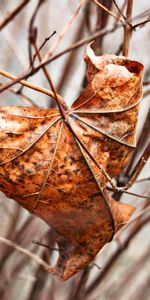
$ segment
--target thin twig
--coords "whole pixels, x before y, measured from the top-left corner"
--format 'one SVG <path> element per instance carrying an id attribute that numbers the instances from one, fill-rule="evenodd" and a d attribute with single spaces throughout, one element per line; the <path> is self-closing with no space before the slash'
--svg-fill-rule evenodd
<path id="1" fill-rule="evenodd" d="M 4 28 L 10 21 L 14 20 L 14 19 L 19 12 L 24 8 L 26 4 L 28 4 L 30 0 L 24 0 L 19 4 L 18 4 L 16 8 L 7 15 L 0 23 L 0 30 Z"/>
<path id="2" fill-rule="evenodd" d="M 123 176 L 122 184 L 120 184 L 124 186 L 120 188 L 120 187 L 115 189 L 115 194 L 114 192 L 113 197 L 117 200 L 119 200 L 121 196 L 121 193 L 128 189 L 133 185 L 136 180 L 142 169 L 146 163 L 149 157 L 150 153 L 150 143 L 149 143 L 137 163 L 130 175 L 131 176 L 127 176 L 128 174 L 127 172 L 126 176 Z M 117 185 L 121 183 L 121 180 L 119 180 L 118 182 L 117 180 Z M 126 184 L 125 183 L 125 179 L 127 179 L 128 180 Z M 116 191 L 119 194 L 117 195 L 116 196 Z"/>
<path id="3" fill-rule="evenodd" d="M 45 76 L 50 86 L 51 89 L 52 87 L 51 82 L 51 78 L 47 70 L 46 66 L 43 66 L 42 69 Z M 41 63 L 42 59 L 39 49 L 38 49 L 36 41 L 33 43 L 34 50 L 35 48 L 35 53 L 37 53 L 38 58 Z M 55 95 L 57 98 L 56 94 L 57 94 L 55 90 Z M 53 107 L 55 107 L 55 105 L 50 106 Z"/>
<path id="4" fill-rule="evenodd" d="M 35 52 L 36 53 L 40 63 L 42 60 L 42 58 L 39 50 L 37 44 L 37 29 L 34 25 L 35 19 L 40 8 L 43 3 L 44 3 L 43 0 L 38 0 L 37 6 L 36 7 L 29 24 L 29 51 L 30 67 L 34 68 L 33 67 L 34 65 L 34 61 L 36 56 L 35 55 L 32 60 L 32 46 L 34 47 Z M 43 66 L 42 69 L 46 78 L 47 79 L 50 86 L 53 89 L 50 76 L 46 68 L 46 66 Z M 57 102 L 57 95 L 55 90 L 52 92 L 54 92 L 56 99 L 55 99 Z"/>
<path id="5" fill-rule="evenodd" d="M 136 183 L 140 183 L 146 181 L 150 181 L 150 177 L 145 178 L 141 179 L 140 179 L 135 182 Z"/>
<path id="6" fill-rule="evenodd" d="M 133 166 L 134 161 L 137 156 L 138 152 L 141 151 L 141 147 L 144 145 L 146 140 L 148 140 L 149 135 L 150 131 L 150 110 L 149 110 L 147 115 L 142 129 L 140 135 L 137 145 L 136 149 L 135 149 L 130 161 L 125 171 L 124 177 L 129 178 L 130 173 Z"/>
<path id="7" fill-rule="evenodd" d="M 3 237 L 0 237 L 0 242 L 1 242 L 9 246 L 14 248 L 19 251 L 23 253 L 34 260 L 40 265 L 47 271 L 49 271 L 50 267 L 51 269 L 50 265 L 48 265 L 45 261 L 35 254 L 24 248 L 14 242 L 7 239 Z"/>
<path id="8" fill-rule="evenodd" d="M 41 6 L 44 2 L 43 0 L 38 0 L 38 2 L 34 10 L 29 23 L 29 28 L 28 32 L 29 30 L 28 45 L 28 49 L 29 57 L 30 67 L 33 67 L 32 53 L 32 49 L 31 45 L 36 41 L 37 35 L 37 29 L 38 28 L 34 27 L 34 23 L 39 10 Z"/>
<path id="9" fill-rule="evenodd" d="M 12 239 L 16 239 L 17 241 L 21 239 L 22 239 L 23 233 L 26 237 L 27 236 L 27 232 L 29 232 L 29 227 L 30 229 L 30 233 L 32 233 L 31 228 L 33 227 L 30 227 L 33 221 L 33 217 L 32 215 L 30 216 L 29 217 L 17 232 L 14 231 L 14 236 L 10 238 Z M 2 256 L 2 258 L 0 262 L 0 269 L 2 269 L 5 263 L 8 259 L 12 253 L 13 252 L 13 248 L 8 248 L 6 252 L 6 249 Z M 25 243 L 25 238 L 24 241 Z"/>
<path id="10" fill-rule="evenodd" d="M 63 50 L 59 52 L 59 53 L 52 56 L 47 60 L 41 63 L 36 67 L 35 66 L 34 70 L 30 70 L 26 72 L 22 75 L 16 78 L 17 79 L 4 85 L 0 88 L 0 92 L 2 92 L 8 88 L 15 84 L 19 81 L 36 73 L 44 66 L 55 60 L 71 51 L 75 50 L 80 47 L 100 37 L 100 36 L 104 36 L 112 33 L 121 27 L 123 25 L 121 25 L 116 26 L 118 27 L 114 26 L 110 29 L 104 28 L 91 35 L 88 37 L 84 38 Z"/>
<path id="11" fill-rule="evenodd" d="M 105 28 L 96 32 L 89 37 L 84 38 L 63 50 L 59 52 L 60 53 L 54 55 L 46 61 L 40 64 L 32 70 L 32 69 L 26 72 L 22 75 L 18 77 L 13 81 L 8 83 L 4 85 L 0 88 L 0 92 L 2 92 L 15 84 L 19 81 L 34 74 L 39 71 L 42 67 L 55 60 L 71 51 L 75 50 L 80 47 L 92 41 L 100 36 L 106 35 L 112 33 L 117 29 L 119 28 L 119 26 L 116 28 L 112 27 L 111 29 L 107 29 Z"/>
<path id="12" fill-rule="evenodd" d="M 92 2 L 93 2 L 105 11 L 110 15 L 115 18 L 115 21 L 116 19 L 118 23 L 118 21 L 121 22 L 122 25 L 124 25 L 120 17 L 116 15 L 106 7 L 102 4 L 96 0 L 92 0 Z"/>
<path id="13" fill-rule="evenodd" d="M 144 152 L 141 157 L 138 161 L 133 171 L 131 172 L 129 180 L 126 186 L 126 188 L 127 188 L 131 187 L 133 183 L 134 183 L 141 171 L 143 167 L 146 163 L 150 155 L 150 143 L 149 143 L 144 151 Z"/>
<path id="14" fill-rule="evenodd" d="M 132 26 L 133 29 L 136 29 L 137 27 L 141 27 L 145 25 L 145 24 L 150 22 L 150 18 L 147 19 Z"/>
<path id="15" fill-rule="evenodd" d="M 74 51 L 70 52 L 64 63 L 62 72 L 60 72 L 59 80 L 58 81 L 57 86 L 57 90 L 58 90 L 60 94 L 61 92 L 68 82 L 69 78 L 71 74 L 69 74 L 73 71 L 75 64 L 76 66 L 75 62 L 77 62 L 78 56 L 79 55 L 74 55 Z M 83 35 L 85 28 L 85 16 L 86 12 L 84 9 L 84 15 L 83 13 L 77 25 L 76 32 L 76 33 L 73 38 L 73 43 L 76 43 Z M 88 5 L 88 4 L 84 7 L 86 8 Z"/>
<path id="16" fill-rule="evenodd" d="M 94 28 L 95 33 L 97 30 L 102 30 L 100 29 L 106 28 L 106 27 L 108 23 L 108 19 L 110 15 L 107 10 L 111 11 L 112 4 L 112 0 L 111 1 L 108 0 L 104 1 L 101 2 L 104 4 L 105 1 L 105 5 L 106 10 L 102 8 L 97 6 L 96 15 L 95 30 Z M 104 36 L 101 36 L 95 41 L 94 46 L 94 50 L 96 51 L 97 55 L 101 55 L 103 52 L 102 47 L 103 49 L 103 41 Z M 115 18 L 115 22 L 114 27 L 115 27 L 117 23 L 118 25 L 119 19 L 118 22 Z M 83 85 L 84 84 L 86 83 L 86 78 L 85 76 Z M 99 0 L 98 2 L 100 2 Z"/>
<path id="17" fill-rule="evenodd" d="M 143 85 L 145 85 L 145 86 L 150 84 L 150 81 L 145 81 L 144 80 Z"/>
<path id="18" fill-rule="evenodd" d="M 61 98 L 56 95 L 58 95 L 56 91 L 52 80 L 50 75 L 47 70 L 45 66 L 42 67 L 42 68 L 45 75 L 49 83 L 55 98 L 55 102 L 56 101 L 59 108 L 60 112 L 63 118 L 64 116 L 65 118 L 65 110 L 67 110 L 67 106 L 64 100 Z M 40 62 L 42 58 L 41 57 L 40 52 L 37 52 L 38 49 L 36 45 L 36 41 L 34 44 L 34 46 L 36 51 Z"/>
<path id="19" fill-rule="evenodd" d="M 51 247 L 43 243 L 36 240 L 33 240 L 32 242 L 37 245 L 40 246 L 41 246 L 50 250 L 55 251 L 59 251 L 60 249 L 55 247 Z"/>
<path id="20" fill-rule="evenodd" d="M 41 50 L 49 40 L 50 40 L 52 36 L 56 34 L 56 33 L 55 29 L 52 34 L 49 36 L 45 38 L 45 39 L 37 50 L 37 53 L 36 51 L 33 57 L 33 65 L 38 54 L 38 52 L 42 51 Z"/>
<path id="21" fill-rule="evenodd" d="M 35 27 L 33 26 L 37 15 L 39 10 L 41 6 L 45 1 L 41 0 L 38 0 L 37 4 L 33 12 L 29 22 L 28 37 L 28 49 L 29 65 L 29 70 L 30 68 L 34 70 L 34 61 L 36 61 L 32 57 L 32 44 L 36 42 L 38 32 L 37 27 Z M 19 88 L 18 93 L 18 94 L 22 92 L 24 86 L 23 85 Z M 27 77 L 23 78 L 26 80 L 29 78 Z"/>
<path id="22" fill-rule="evenodd" d="M 42 62 L 46 61 L 47 60 L 51 57 L 53 52 L 55 51 L 58 46 L 60 42 L 66 33 L 74 19 L 77 17 L 80 11 L 81 7 L 83 7 L 83 6 L 85 2 L 85 0 L 80 0 L 80 2 L 77 7 L 73 12 L 71 16 L 65 25 L 55 42 L 48 52 L 47 52 L 43 58 Z"/>
<path id="23" fill-rule="evenodd" d="M 39 71 L 42 67 L 55 60 L 67 53 L 71 51 L 75 50 L 80 47 L 92 41 L 101 36 L 103 36 L 114 32 L 115 30 L 120 28 L 120 26 L 114 27 L 114 26 L 110 29 L 105 28 L 103 29 L 98 31 L 90 36 L 91 37 L 84 38 L 63 50 L 59 52 L 60 53 L 54 55 L 47 60 L 43 62 L 41 62 L 38 66 L 33 69 L 35 70 L 31 70 L 27 72 L 21 76 L 17 78 L 14 81 L 14 82 L 9 83 L 3 86 L 3 88 L 0 88 L 0 92 L 2 92 L 6 89 L 13 85 L 24 78 L 28 77 L 34 74 Z"/>
<path id="24" fill-rule="evenodd" d="M 150 200 L 150 196 L 146 196 L 138 194 L 124 190 L 121 190 L 121 194 L 122 193 L 128 194 L 134 196 L 141 198 L 147 199 Z M 110 191 L 114 191 L 114 189 L 110 187 L 108 187 L 106 188 Z M 120 191 L 118 191 L 119 192 L 120 194 Z"/>
<path id="25" fill-rule="evenodd" d="M 36 51 L 33 56 L 33 60 L 32 58 L 30 46 L 29 47 L 29 57 L 30 65 L 29 70 L 32 70 L 34 75 L 34 63 L 37 56 L 39 56 L 40 51 L 44 46 L 56 32 L 55 30 L 49 37 L 45 38 L 44 42 L 43 42 L 39 48 L 36 48 Z M 23 87 L 22 85 L 21 87 L 18 91 L 17 93 L 20 94 L 22 93 Z M 27 71 L 27 76 L 23 76 L 22 79 L 23 77 L 26 81 L 27 80 L 29 76 Z M 33 43 L 35 49 L 36 37 L 35 39 L 35 40 Z M 45 68 L 45 66 L 41 67 L 44 68 Z"/>
<path id="26" fill-rule="evenodd" d="M 128 25 L 132 27 L 132 26 L 125 16 L 124 15 L 122 11 L 115 0 L 113 0 L 113 2 L 117 9 L 119 13 L 123 18 L 125 21 L 125 23 L 126 21 Z"/>
<path id="27" fill-rule="evenodd" d="M 50 76 L 46 68 L 46 66 L 43 66 L 42 69 L 45 75 L 45 77 L 46 77 L 48 82 L 51 88 L 51 81 Z M 40 63 L 42 60 L 42 59 L 39 49 L 38 49 L 36 41 L 35 42 L 34 44 L 33 42 L 33 46 L 35 50 L 35 54 L 36 52 L 39 60 Z"/>
<path id="28" fill-rule="evenodd" d="M 28 81 L 18 79 L 20 80 L 16 81 L 27 87 L 31 89 L 35 90 L 39 92 L 47 95 L 53 98 L 54 99 L 56 99 L 56 94 L 53 94 L 55 93 L 51 91 L 47 89 L 46 89 L 34 84 L 29 83 Z M 13 80 L 17 80 L 17 77 L 5 71 L 0 69 L 0 74 L 4 76 Z M 64 101 L 64 99 L 58 94 L 57 93 L 57 97 L 60 101 Z"/>
<path id="29" fill-rule="evenodd" d="M 126 22 L 124 29 L 124 36 L 123 51 L 123 55 L 127 57 L 129 52 L 129 46 L 131 38 L 132 31 L 132 27 L 127 23 L 129 22 Z M 126 17 L 127 21 L 128 21 L 131 20 L 132 16 L 132 12 L 133 0 L 128 0 L 127 4 Z"/>

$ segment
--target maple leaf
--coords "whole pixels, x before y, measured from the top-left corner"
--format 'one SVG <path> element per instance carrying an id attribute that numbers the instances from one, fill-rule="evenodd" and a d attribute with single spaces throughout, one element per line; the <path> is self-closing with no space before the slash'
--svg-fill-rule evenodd
<path id="1" fill-rule="evenodd" d="M 112 239 L 115 232 L 127 221 L 134 210 L 131 206 L 119 203 L 113 200 L 106 190 L 106 183 L 116 176 L 127 163 L 129 155 L 136 145 L 135 136 L 140 99 L 142 91 L 141 78 L 143 67 L 139 62 L 130 60 L 126 58 L 113 55 L 96 56 L 89 44 L 85 59 L 88 65 L 87 76 L 89 83 L 83 92 L 70 108 L 64 109 L 62 104 L 63 116 L 58 109 L 41 109 L 30 107 L 0 107 L 0 190 L 5 193 L 8 197 L 12 198 L 29 211 L 42 219 L 58 233 L 59 258 L 55 267 L 50 268 L 50 272 L 64 279 L 68 278 L 88 265 L 103 246 Z"/>

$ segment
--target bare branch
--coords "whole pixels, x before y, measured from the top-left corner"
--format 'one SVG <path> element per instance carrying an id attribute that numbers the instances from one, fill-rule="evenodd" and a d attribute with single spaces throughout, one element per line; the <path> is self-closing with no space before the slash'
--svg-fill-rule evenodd
<path id="1" fill-rule="evenodd" d="M 54 55 L 46 61 L 42 62 L 36 67 L 35 67 L 33 71 L 32 69 L 26 72 L 22 75 L 20 77 L 16 77 L 16 79 L 10 83 L 8 83 L 2 87 L 0 88 L 0 92 L 4 92 L 3 91 L 17 83 L 21 80 L 34 74 L 39 71 L 42 67 L 55 60 L 67 53 L 71 51 L 75 50 L 80 47 L 88 43 L 101 36 L 103 36 L 114 32 L 119 26 L 116 28 L 112 27 L 111 29 L 104 28 L 104 29 L 98 31 L 90 36 L 91 37 L 84 38 L 63 50 L 59 52 L 60 53 Z"/>
<path id="2" fill-rule="evenodd" d="M 42 51 L 41 50 L 45 45 L 51 38 L 52 36 L 56 34 L 56 31 L 54 31 L 51 35 L 46 38 L 45 39 L 37 50 L 37 53 L 36 51 L 33 57 L 33 64 L 38 54 L 38 52 Z"/>
<path id="3" fill-rule="evenodd" d="M 3 237 L 0 237 L 0 242 L 1 242 L 9 246 L 14 248 L 22 253 L 23 253 L 29 257 L 34 260 L 40 265 L 47 271 L 51 268 L 50 267 L 45 261 L 35 254 L 24 248 L 20 246 L 14 242 L 7 239 Z"/>
<path id="4" fill-rule="evenodd" d="M 121 15 L 125 21 L 126 23 L 127 21 L 128 25 L 132 27 L 132 26 L 125 16 L 124 15 L 122 11 L 119 7 L 116 1 L 114 0 L 113 1 L 113 2 L 117 9 L 119 13 L 119 15 Z"/>
<path id="5" fill-rule="evenodd" d="M 46 68 L 46 66 L 43 66 L 42 68 L 46 78 L 47 78 L 47 80 L 51 88 L 51 81 L 50 76 Z M 41 55 L 37 46 L 37 45 L 36 41 L 34 44 L 33 42 L 33 46 L 35 50 L 35 54 L 36 52 L 39 60 L 40 63 L 42 60 L 42 59 Z"/>
<path id="6" fill-rule="evenodd" d="M 150 200 L 150 196 L 146 196 L 142 195 L 127 191 L 122 189 L 121 192 L 121 193 L 123 193 L 131 195 L 136 197 Z M 106 188 L 110 191 L 114 191 L 114 189 L 110 187 L 108 187 Z M 118 191 L 119 192 L 120 194 L 120 191 Z"/>
<path id="7" fill-rule="evenodd" d="M 150 18 L 147 19 L 132 26 L 133 29 L 136 29 L 137 27 L 141 27 L 150 22 Z"/>
<path id="8" fill-rule="evenodd" d="M 44 2 L 43 0 L 38 0 L 38 2 L 31 17 L 29 24 L 29 29 L 28 46 L 29 58 L 30 66 L 33 67 L 32 53 L 32 49 L 31 45 L 34 43 L 35 43 L 37 35 L 37 29 L 38 28 L 34 27 L 34 23 L 39 10 L 41 6 Z"/>
<path id="9" fill-rule="evenodd" d="M 144 81 L 143 84 L 144 85 L 146 86 L 150 84 L 150 81 Z"/>
<path id="10" fill-rule="evenodd" d="M 120 17 L 116 15 L 106 7 L 96 0 L 92 0 L 92 2 L 93 2 L 105 11 L 110 15 L 115 18 L 115 21 L 116 19 L 118 23 L 118 21 L 121 22 L 122 25 L 124 25 Z"/>
<path id="11" fill-rule="evenodd" d="M 132 27 L 127 23 L 129 22 L 126 22 L 126 24 L 124 30 L 124 36 L 123 51 L 123 55 L 127 57 L 128 56 L 129 48 L 130 41 L 132 32 Z M 132 20 L 131 19 L 132 17 L 132 12 L 133 0 L 128 0 L 127 4 L 126 17 L 127 21 Z"/>
<path id="12" fill-rule="evenodd" d="M 141 149 L 141 148 L 144 144 L 146 140 L 148 140 L 150 129 L 150 108 L 149 110 L 146 118 L 142 129 L 140 135 L 137 145 L 136 149 L 135 149 L 130 161 L 130 162 L 127 167 L 125 172 L 124 176 L 128 178 L 130 174 L 131 170 L 133 166 L 133 164 L 138 153 Z"/>
<path id="13" fill-rule="evenodd" d="M 141 179 L 140 179 L 135 182 L 136 183 L 140 183 L 146 181 L 150 181 L 150 177 L 145 178 Z"/>
<path id="14" fill-rule="evenodd" d="M 55 92 L 49 91 L 49 90 L 33 84 L 29 83 L 28 81 L 17 79 L 17 77 L 3 70 L 0 70 L 0 74 L 4 76 L 13 80 L 17 80 L 18 83 L 20 83 L 25 86 L 31 89 L 35 90 L 39 92 L 47 95 L 53 98 L 54 99 L 56 99 L 56 94 L 53 93 Z M 61 96 L 57 94 L 57 98 L 61 101 L 64 101 L 62 97 Z"/>
<path id="15" fill-rule="evenodd" d="M 82 6 L 85 4 L 85 0 L 80 0 L 80 2 L 77 7 L 73 12 L 71 16 L 67 22 L 59 35 L 57 39 L 53 45 L 50 49 L 46 54 L 43 59 L 42 62 L 47 61 L 51 56 L 54 51 L 58 46 L 60 42 L 66 33 L 68 29 L 69 29 L 71 24 L 78 15 Z"/>
<path id="16" fill-rule="evenodd" d="M 149 143 L 144 151 L 144 152 L 138 161 L 134 169 L 131 174 L 128 182 L 126 186 L 127 189 L 132 186 L 132 185 L 135 181 L 140 173 L 140 171 L 141 171 L 143 167 L 146 163 L 150 155 L 150 143 Z"/>
<path id="17" fill-rule="evenodd" d="M 16 8 L 5 17 L 4 20 L 3 19 L 0 23 L 0 30 L 2 30 L 10 21 L 14 20 L 14 19 L 19 12 L 24 8 L 26 4 L 28 4 L 30 0 L 24 0 L 19 4 L 18 4 Z"/>
<path id="18" fill-rule="evenodd" d="M 51 247 L 43 243 L 36 240 L 33 240 L 32 242 L 37 245 L 40 246 L 41 246 L 50 250 L 55 251 L 59 251 L 60 249 L 55 247 Z"/>

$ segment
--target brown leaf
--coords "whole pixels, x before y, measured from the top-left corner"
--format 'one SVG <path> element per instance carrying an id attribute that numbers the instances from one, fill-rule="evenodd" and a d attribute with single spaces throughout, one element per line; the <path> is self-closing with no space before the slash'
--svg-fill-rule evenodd
<path id="1" fill-rule="evenodd" d="M 138 103 L 141 96 L 141 75 L 143 67 L 140 63 L 112 55 L 105 55 L 101 57 L 96 57 L 88 45 L 86 59 L 88 66 L 87 76 L 89 81 L 88 86 L 74 103 L 71 108 L 66 111 L 66 120 L 57 109 L 43 109 L 24 107 L 1 107 L 0 112 L 0 188 L 8 197 L 12 198 L 32 213 L 42 219 L 58 233 L 58 244 L 60 248 L 60 255 L 56 266 L 49 270 L 65 280 L 86 266 L 103 246 L 112 239 L 115 232 L 128 220 L 134 209 L 133 207 L 115 202 L 108 194 L 105 189 L 108 179 L 118 174 L 127 162 L 130 152 L 135 148 L 135 132 L 139 107 Z"/>

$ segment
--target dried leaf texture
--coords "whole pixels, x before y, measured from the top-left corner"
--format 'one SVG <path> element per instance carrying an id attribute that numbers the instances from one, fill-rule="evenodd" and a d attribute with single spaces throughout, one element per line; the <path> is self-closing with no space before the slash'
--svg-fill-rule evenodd
<path id="1" fill-rule="evenodd" d="M 74 125 L 78 133 L 90 151 L 98 153 L 91 153 L 100 160 L 108 158 L 107 168 L 106 169 L 110 176 L 113 177 L 119 173 L 120 171 L 127 163 L 129 154 L 136 145 L 136 129 L 139 107 L 139 101 L 142 95 L 142 89 L 141 78 L 143 67 L 141 63 L 134 61 L 132 61 L 124 57 L 119 57 L 107 54 L 100 57 L 95 55 L 89 44 L 87 48 L 87 54 L 85 59 L 88 64 L 87 76 L 89 83 L 87 87 L 75 102 L 72 107 L 74 118 Z M 95 142 L 95 147 L 91 149 L 91 140 Z"/>
<path id="2" fill-rule="evenodd" d="M 23 107 L 1 107 L 0 112 L 0 189 L 9 197 L 15 200 L 28 210 L 48 223 L 58 234 L 58 243 L 60 250 L 60 255 L 56 266 L 49 270 L 65 280 L 86 266 L 95 256 L 105 243 L 109 242 L 122 223 L 126 222 L 133 211 L 133 207 L 118 204 L 108 196 L 105 189 L 107 181 L 104 171 L 111 176 L 118 174 L 127 161 L 130 152 L 135 146 L 135 131 L 137 120 L 139 99 L 141 95 L 141 79 L 142 67 L 140 63 L 109 55 L 102 57 L 96 57 L 89 45 L 86 59 L 89 65 L 88 75 L 89 83 L 87 87 L 71 108 L 66 111 L 67 118 L 65 120 L 57 109 L 42 109 Z"/>

